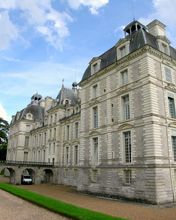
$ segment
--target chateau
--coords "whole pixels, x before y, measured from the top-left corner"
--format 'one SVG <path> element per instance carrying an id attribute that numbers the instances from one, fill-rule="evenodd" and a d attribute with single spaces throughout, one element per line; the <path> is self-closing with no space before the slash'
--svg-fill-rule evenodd
<path id="1" fill-rule="evenodd" d="M 62 86 L 56 98 L 47 97 L 43 99 L 41 95 L 37 94 L 33 95 L 29 105 L 12 117 L 7 155 L 7 161 L 49 162 L 53 164 L 57 174 L 53 179 L 54 183 L 76 186 L 78 191 L 86 191 L 92 193 L 139 200 L 156 204 L 163 203 L 176 202 L 176 113 L 175 109 L 176 89 L 176 50 L 170 44 L 165 31 L 165 25 L 158 20 L 154 20 L 146 26 L 137 21 L 133 21 L 124 28 L 125 37 L 121 39 L 110 49 L 98 57 L 93 57 L 83 75 L 79 84 L 73 82 L 72 89 Z"/>

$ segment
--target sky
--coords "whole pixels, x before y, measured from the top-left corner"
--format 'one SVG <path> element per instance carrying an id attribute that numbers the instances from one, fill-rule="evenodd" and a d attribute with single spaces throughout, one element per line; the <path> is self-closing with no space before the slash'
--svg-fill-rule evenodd
<path id="1" fill-rule="evenodd" d="M 92 58 L 100 55 L 110 48 L 115 45 L 118 40 L 124 36 L 123 28 L 134 19 L 138 20 L 145 25 L 157 18 L 167 26 L 167 35 L 174 47 L 176 46 L 176 40 L 174 35 L 176 28 L 176 18 L 175 14 L 176 8 L 176 0 L 77 0 L 0 0 L 0 117 L 10 121 L 12 116 L 29 104 L 32 95 L 37 92 L 44 97 L 48 96 L 56 98 L 64 78 L 64 87 L 71 87 L 73 81 L 79 82 L 88 64 Z"/>

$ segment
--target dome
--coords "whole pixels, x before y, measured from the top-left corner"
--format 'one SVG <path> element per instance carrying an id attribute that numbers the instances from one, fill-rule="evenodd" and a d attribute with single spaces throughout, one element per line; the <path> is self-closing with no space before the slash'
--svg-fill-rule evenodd
<path id="1" fill-rule="evenodd" d="M 34 94 L 31 98 L 32 101 L 37 100 L 35 101 L 40 101 L 42 98 L 43 97 L 39 94 L 38 93 Z"/>

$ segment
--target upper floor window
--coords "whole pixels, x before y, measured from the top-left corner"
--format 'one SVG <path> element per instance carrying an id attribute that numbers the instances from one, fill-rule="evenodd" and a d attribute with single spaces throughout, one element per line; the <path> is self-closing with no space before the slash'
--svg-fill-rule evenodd
<path id="1" fill-rule="evenodd" d="M 76 122 L 75 125 L 75 138 L 78 138 L 78 122 Z"/>
<path id="2" fill-rule="evenodd" d="M 78 163 L 78 146 L 76 146 L 78 145 L 74 146 L 74 164 L 77 165 Z"/>
<path id="3" fill-rule="evenodd" d="M 125 131 L 127 132 L 123 132 L 124 145 L 125 161 L 127 163 L 131 163 L 131 131 Z"/>
<path id="4" fill-rule="evenodd" d="M 46 144 L 46 131 L 44 134 L 44 144 Z"/>
<path id="5" fill-rule="evenodd" d="M 125 70 L 121 72 L 121 81 L 122 85 L 124 85 L 128 83 L 128 70 Z"/>
<path id="6" fill-rule="evenodd" d="M 57 120 L 57 114 L 55 114 L 55 120 L 54 120 L 56 124 Z"/>
<path id="7" fill-rule="evenodd" d="M 172 136 L 172 142 L 173 156 L 174 162 L 176 162 L 176 136 Z"/>
<path id="8" fill-rule="evenodd" d="M 29 145 L 29 136 L 25 136 L 25 146 L 28 147 Z"/>
<path id="9" fill-rule="evenodd" d="M 54 128 L 54 139 L 56 139 L 56 128 Z"/>
<path id="10" fill-rule="evenodd" d="M 69 162 L 69 147 L 66 147 L 66 163 L 68 166 Z"/>
<path id="11" fill-rule="evenodd" d="M 171 69 L 167 67 L 164 67 L 165 75 L 165 80 L 171 82 L 172 82 L 172 78 Z"/>
<path id="12" fill-rule="evenodd" d="M 53 118 L 51 114 L 50 120 L 50 124 L 52 124 L 53 120 Z"/>
<path id="13" fill-rule="evenodd" d="M 93 127 L 96 128 L 98 127 L 98 107 L 97 106 L 93 108 Z"/>
<path id="14" fill-rule="evenodd" d="M 92 96 L 93 98 L 97 97 L 97 86 L 98 88 L 97 84 L 93 86 L 92 89 Z"/>
<path id="15" fill-rule="evenodd" d="M 174 98 L 170 97 L 168 97 L 168 101 L 169 109 L 170 116 L 171 118 L 175 118 L 176 117 L 175 110 L 175 103 Z"/>
<path id="16" fill-rule="evenodd" d="M 55 143 L 53 143 L 53 154 L 55 154 Z"/>
<path id="17" fill-rule="evenodd" d="M 123 114 L 123 119 L 126 120 L 130 119 L 130 106 L 129 99 L 129 95 L 126 95 L 122 97 L 122 104 L 123 110 L 122 108 Z"/>
<path id="18" fill-rule="evenodd" d="M 69 140 L 70 127 L 71 126 L 67 125 L 66 130 L 66 139 Z"/>
<path id="19" fill-rule="evenodd" d="M 92 157 L 93 161 L 93 165 L 98 165 L 98 138 L 96 137 L 97 138 L 93 138 L 93 159 Z"/>

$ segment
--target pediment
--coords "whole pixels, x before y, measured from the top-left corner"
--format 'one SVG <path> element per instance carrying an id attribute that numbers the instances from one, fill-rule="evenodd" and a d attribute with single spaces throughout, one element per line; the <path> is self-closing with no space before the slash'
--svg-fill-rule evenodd
<path id="1" fill-rule="evenodd" d="M 129 123 L 125 123 L 125 124 L 119 126 L 118 128 L 119 130 L 132 129 L 133 127 L 133 125 Z"/>
<path id="2" fill-rule="evenodd" d="M 89 132 L 89 135 L 99 135 L 99 132 L 95 130 L 93 130 Z"/>
<path id="3" fill-rule="evenodd" d="M 169 127 L 173 127 L 176 128 L 176 122 L 171 122 L 170 124 L 169 122 Z"/>

